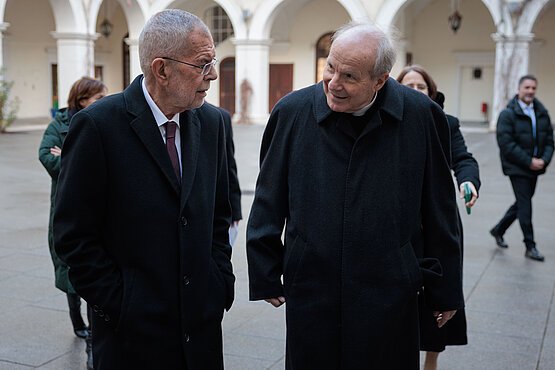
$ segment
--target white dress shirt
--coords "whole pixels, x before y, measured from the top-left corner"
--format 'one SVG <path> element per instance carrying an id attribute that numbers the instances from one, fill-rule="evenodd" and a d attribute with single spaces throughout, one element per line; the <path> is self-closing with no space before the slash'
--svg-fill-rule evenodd
<path id="1" fill-rule="evenodd" d="M 177 126 L 175 136 L 175 145 L 177 150 L 179 161 L 180 169 L 182 172 L 181 157 L 181 151 L 180 128 L 180 120 L 179 122 L 180 114 L 178 113 L 176 114 L 170 119 L 167 118 L 153 100 L 148 91 L 146 87 L 145 80 L 143 76 L 141 83 L 144 96 L 152 112 L 161 134 L 164 143 L 166 143 L 166 129 L 165 124 L 169 121 L 176 122 Z"/>

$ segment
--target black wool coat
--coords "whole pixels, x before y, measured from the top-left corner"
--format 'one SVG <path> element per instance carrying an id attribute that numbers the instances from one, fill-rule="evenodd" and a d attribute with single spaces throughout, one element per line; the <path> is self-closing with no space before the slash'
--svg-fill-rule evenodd
<path id="1" fill-rule="evenodd" d="M 515 96 L 508 104 L 506 108 L 500 113 L 497 124 L 497 140 L 499 147 L 503 173 L 508 176 L 518 176 L 533 177 L 545 173 L 546 166 L 550 163 L 554 150 L 553 129 L 548 112 L 538 99 L 533 100 L 537 131 L 536 140 L 534 141 L 531 118 L 523 112 L 518 102 L 518 96 Z M 538 151 L 536 157 L 544 160 L 546 165 L 542 170 L 536 171 L 529 168 L 533 156 L 534 144 L 536 144 Z"/>
<path id="2" fill-rule="evenodd" d="M 420 337 L 420 349 L 424 351 L 431 351 L 440 352 L 444 350 L 446 345 L 462 345 L 467 344 L 467 330 L 465 310 L 460 308 L 453 318 L 446 323 L 442 328 L 437 328 L 437 323 L 432 310 L 425 304 L 425 290 L 419 297 Z M 450 132 L 451 156 L 451 169 L 453 170 L 458 187 L 463 183 L 468 181 L 472 182 L 478 192 L 481 184 L 479 176 L 479 167 L 477 162 L 468 151 L 463 137 L 460 128 L 459 120 L 455 117 L 450 115 L 446 115 Z M 459 244 L 461 253 L 461 262 L 464 252 L 464 246 L 462 228 L 462 223 L 459 215 L 458 217 L 459 225 L 461 231 Z M 417 244 L 422 242 L 420 233 L 413 238 L 413 243 L 415 247 L 424 250 L 424 246 Z"/>
<path id="3" fill-rule="evenodd" d="M 139 75 L 125 91 L 102 99 L 74 116 L 64 145 L 54 213 L 54 236 L 56 252 L 70 266 L 69 277 L 75 289 L 93 308 L 93 345 L 95 369 L 219 369 L 223 367 L 221 324 L 224 308 L 229 309 L 232 303 L 234 277 L 230 260 L 231 248 L 228 243 L 228 230 L 230 219 L 224 128 L 221 116 L 217 110 L 206 105 L 180 114 L 182 166 L 182 183 L 180 188 L 158 127 L 144 97 Z"/>
<path id="4" fill-rule="evenodd" d="M 360 120 L 348 114 L 334 112 L 328 107 L 321 83 L 290 94 L 280 101 L 272 112 L 261 145 L 261 167 L 247 230 L 247 247 L 251 300 L 258 300 L 284 295 L 286 299 L 287 338 L 287 369 L 419 369 L 417 295 L 424 282 L 418 257 L 427 256 L 423 264 L 431 268 L 425 274 L 435 276 L 426 288 L 429 306 L 441 311 L 463 307 L 458 241 L 459 235 L 454 189 L 448 163 L 449 131 L 444 112 L 426 96 L 389 79 L 379 92 L 374 106 Z M 424 255 L 417 256 L 410 239 L 423 225 Z M 364 120 L 366 124 L 359 135 L 353 130 L 352 121 Z M 285 225 L 284 245 L 281 237 Z M 444 269 L 441 276 L 439 262 Z"/>

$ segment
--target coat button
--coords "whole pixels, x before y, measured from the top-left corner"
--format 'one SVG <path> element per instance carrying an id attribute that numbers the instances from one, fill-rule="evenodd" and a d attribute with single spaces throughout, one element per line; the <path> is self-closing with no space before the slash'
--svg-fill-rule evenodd
<path id="1" fill-rule="evenodd" d="M 187 286 L 190 284 L 190 279 L 186 274 L 183 278 L 183 283 L 186 287 Z"/>
<path id="2" fill-rule="evenodd" d="M 186 343 L 190 342 L 190 338 L 189 334 L 186 333 L 184 336 L 184 340 Z"/>
<path id="3" fill-rule="evenodd" d="M 181 217 L 180 221 L 182 226 L 186 226 L 188 223 L 188 219 L 187 221 L 186 217 L 182 216 L 184 217 Z"/>

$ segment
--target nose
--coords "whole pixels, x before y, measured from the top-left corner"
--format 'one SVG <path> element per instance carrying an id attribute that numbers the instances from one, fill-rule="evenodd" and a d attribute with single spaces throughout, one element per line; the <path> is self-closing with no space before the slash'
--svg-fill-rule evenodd
<path id="1" fill-rule="evenodd" d="M 328 83 L 328 88 L 335 91 L 339 90 L 342 88 L 341 83 L 340 85 L 339 74 L 338 73 L 334 73 Z"/>
<path id="2" fill-rule="evenodd" d="M 212 66 L 209 72 L 204 78 L 205 80 L 209 80 L 210 81 L 215 80 L 218 78 L 218 74 L 216 70 L 216 65 Z"/>

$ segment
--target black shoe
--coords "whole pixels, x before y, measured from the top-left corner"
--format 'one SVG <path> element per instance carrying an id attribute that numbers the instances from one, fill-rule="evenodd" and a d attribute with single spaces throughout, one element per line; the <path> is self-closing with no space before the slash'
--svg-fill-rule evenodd
<path id="1" fill-rule="evenodd" d="M 81 305 L 81 298 L 76 294 L 68 293 L 67 297 L 69 309 L 69 313 L 75 335 L 80 338 L 86 338 L 88 332 L 88 328 L 82 318 L 80 309 Z"/>
<path id="2" fill-rule="evenodd" d="M 534 247 L 530 247 L 532 248 L 527 248 L 525 253 L 525 257 L 533 260 L 540 261 L 544 261 L 544 256 L 540 254 L 538 250 Z"/>
<path id="3" fill-rule="evenodd" d="M 74 331 L 75 335 L 80 338 L 86 338 L 88 334 L 88 328 L 86 327 L 82 328 L 75 328 Z"/>
<path id="4" fill-rule="evenodd" d="M 497 246 L 501 247 L 502 248 L 508 248 L 508 246 L 504 241 L 503 237 L 494 230 L 496 229 L 492 229 L 491 228 L 490 233 L 495 239 Z"/>

